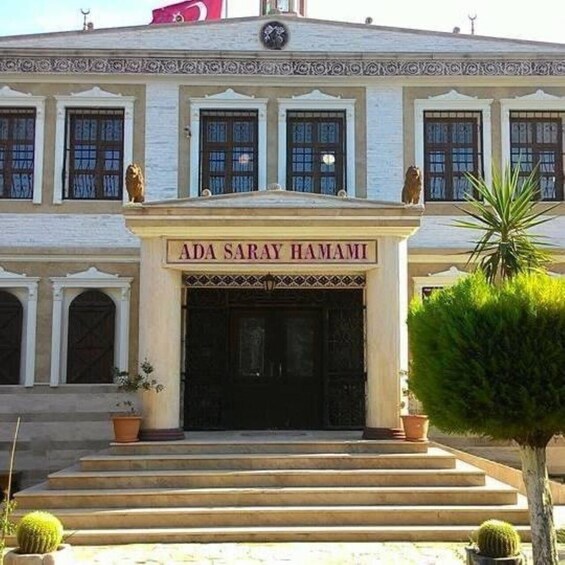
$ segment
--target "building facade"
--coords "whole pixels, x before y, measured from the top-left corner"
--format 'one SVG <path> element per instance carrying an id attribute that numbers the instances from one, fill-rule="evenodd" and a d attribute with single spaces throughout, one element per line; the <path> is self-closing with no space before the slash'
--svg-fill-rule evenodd
<path id="1" fill-rule="evenodd" d="M 464 276 L 471 234 L 453 226 L 468 191 L 467 172 L 490 176 L 493 165 L 520 163 L 525 174 L 538 164 L 541 206 L 554 206 L 554 219 L 540 228 L 553 244 L 554 273 L 565 274 L 565 228 L 563 134 L 565 111 L 565 45 L 550 44 L 312 20 L 291 12 L 306 9 L 301 1 L 281 13 L 218 21 L 0 38 L 0 416 L 5 423 L 24 417 L 18 460 L 28 483 L 88 452 L 105 446 L 111 435 L 108 416 L 117 403 L 111 368 L 134 371 L 143 359 L 150 360 L 165 391 L 141 398 L 146 438 L 174 438 L 196 429 L 363 429 L 368 437 L 394 437 L 398 433 L 401 396 L 400 372 L 407 365 L 406 307 L 411 296 L 423 296 Z M 415 163 L 424 173 L 423 206 L 406 206 L 399 201 L 406 168 Z M 138 163 L 145 174 L 145 204 L 129 204 L 123 176 L 129 163 Z M 12 429 L 3 425 L 0 439 L 6 446 Z"/>

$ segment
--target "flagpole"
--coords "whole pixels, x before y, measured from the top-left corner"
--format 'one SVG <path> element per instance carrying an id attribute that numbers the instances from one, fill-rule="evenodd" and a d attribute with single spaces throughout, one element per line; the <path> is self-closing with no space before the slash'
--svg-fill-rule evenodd
<path id="1" fill-rule="evenodd" d="M 227 19 L 228 17 L 228 0 L 223 0 L 224 2 L 224 18 Z"/>

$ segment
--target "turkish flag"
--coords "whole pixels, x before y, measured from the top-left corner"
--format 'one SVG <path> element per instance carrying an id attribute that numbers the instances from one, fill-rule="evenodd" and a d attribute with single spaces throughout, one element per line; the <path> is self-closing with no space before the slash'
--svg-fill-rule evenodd
<path id="1" fill-rule="evenodd" d="M 152 11 L 153 18 L 151 24 L 212 20 L 221 19 L 223 0 L 186 0 L 186 1 L 159 8 Z"/>

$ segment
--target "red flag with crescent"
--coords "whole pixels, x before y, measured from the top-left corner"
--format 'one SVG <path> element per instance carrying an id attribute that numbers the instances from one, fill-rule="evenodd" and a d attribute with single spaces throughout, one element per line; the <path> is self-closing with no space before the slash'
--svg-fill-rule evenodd
<path id="1" fill-rule="evenodd" d="M 223 0 L 188 0 L 160 8 L 152 11 L 153 18 L 151 24 L 199 21 L 220 19 L 222 16 L 222 8 Z"/>

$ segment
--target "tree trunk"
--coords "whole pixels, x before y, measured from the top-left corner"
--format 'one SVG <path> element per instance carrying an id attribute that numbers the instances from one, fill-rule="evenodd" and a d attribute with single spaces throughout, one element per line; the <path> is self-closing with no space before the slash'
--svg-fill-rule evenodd
<path id="1" fill-rule="evenodd" d="M 534 565 L 558 565 L 556 531 L 555 533 L 552 498 L 549 487 L 546 460 L 546 447 L 520 445 L 520 449 L 523 477 L 527 494 L 531 530 Z"/>

